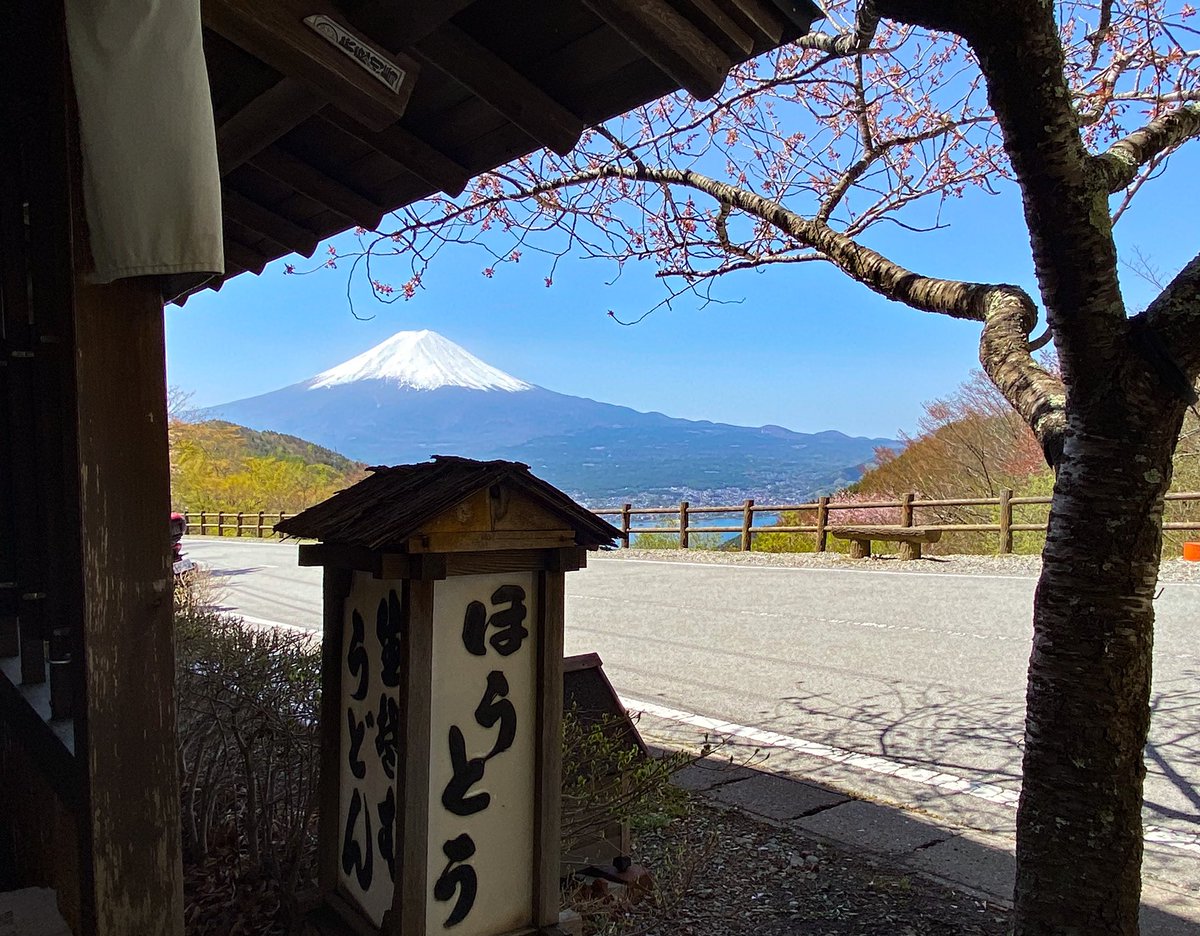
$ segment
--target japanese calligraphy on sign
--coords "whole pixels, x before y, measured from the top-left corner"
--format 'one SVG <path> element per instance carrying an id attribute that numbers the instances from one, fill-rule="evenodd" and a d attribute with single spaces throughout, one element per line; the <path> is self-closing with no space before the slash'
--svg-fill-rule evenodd
<path id="1" fill-rule="evenodd" d="M 531 572 L 449 578 L 435 585 L 430 795 L 427 931 L 464 936 L 491 936 L 519 928 L 530 921 L 533 896 L 533 856 L 536 700 L 536 586 Z"/>
<path id="2" fill-rule="evenodd" d="M 403 616 L 401 582 L 380 582 L 367 575 L 357 575 L 345 604 L 341 667 L 340 831 L 339 870 L 342 887 L 356 899 L 366 915 L 378 925 L 393 899 L 396 854 L 396 778 L 400 736 L 398 699 L 400 678 Z"/>

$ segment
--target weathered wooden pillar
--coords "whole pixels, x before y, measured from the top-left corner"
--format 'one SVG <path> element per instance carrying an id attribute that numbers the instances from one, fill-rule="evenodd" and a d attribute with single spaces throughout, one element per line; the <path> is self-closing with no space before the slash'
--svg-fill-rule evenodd
<path id="1" fill-rule="evenodd" d="M 0 537 L 20 546 L 0 555 L 0 784 L 0 822 L 13 863 L 0 871 L 10 885 L 51 887 L 75 936 L 182 933 L 182 878 L 175 740 L 163 310 L 157 284 L 146 279 L 96 286 L 85 275 L 91 265 L 82 205 L 82 177 L 65 46 L 62 6 L 21 1 L 0 41 L 0 124 L 0 371 L 0 441 L 0 493 Z"/>
<path id="2" fill-rule="evenodd" d="M 176 760 L 171 560 L 168 545 L 169 489 L 163 313 L 161 299 L 153 282 L 138 280 L 98 287 L 77 280 L 75 311 L 77 357 L 81 555 L 83 579 L 84 725 L 77 756 L 85 759 L 88 787 L 86 813 L 96 936 L 123 936 L 130 933 L 182 934 L 183 908 L 178 772 Z"/>

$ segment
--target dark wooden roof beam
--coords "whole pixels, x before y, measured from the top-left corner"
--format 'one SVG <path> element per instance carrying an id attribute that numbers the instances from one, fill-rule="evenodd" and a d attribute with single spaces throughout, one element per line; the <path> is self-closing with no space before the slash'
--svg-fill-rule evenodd
<path id="1" fill-rule="evenodd" d="M 726 4 L 713 0 L 687 0 L 687 2 L 698 15 L 693 21 L 700 20 L 697 24 L 704 33 L 726 52 L 738 60 L 752 55 L 755 43 L 753 38 L 730 14 L 726 8 Z"/>
<path id="2" fill-rule="evenodd" d="M 257 97 L 217 128 L 216 134 L 221 173 L 227 175 L 302 123 L 326 105 L 326 99 L 314 93 L 301 83 L 285 78 Z"/>
<path id="3" fill-rule="evenodd" d="M 271 146 L 253 157 L 251 164 L 299 192 L 346 217 L 353 223 L 369 230 L 376 230 L 387 210 L 370 199 L 277 146 Z"/>
<path id="4" fill-rule="evenodd" d="M 798 30 L 797 34 L 804 34 L 810 30 L 812 22 L 824 18 L 825 14 L 814 0 L 771 0 L 772 5 Z"/>
<path id="5" fill-rule="evenodd" d="M 243 271 L 252 273 L 256 275 L 260 274 L 270 260 L 270 259 L 256 250 L 230 238 L 227 233 L 224 243 L 224 251 L 227 267 L 236 267 Z"/>
<path id="6" fill-rule="evenodd" d="M 332 107 L 322 112 L 322 117 L 383 154 L 434 188 L 453 196 L 461 193 L 472 175 L 467 169 L 413 133 L 396 124 L 377 133 Z"/>
<path id="7" fill-rule="evenodd" d="M 373 129 L 382 129 L 403 116 L 416 78 L 416 64 L 406 57 L 392 55 L 352 27 L 331 4 L 315 0 L 202 0 L 203 24 L 281 73 L 297 80 Z M 315 16 L 323 18 L 318 28 L 305 21 Z"/>
<path id="8" fill-rule="evenodd" d="M 713 96 L 722 86 L 733 65 L 732 57 L 697 27 L 663 0 L 583 0 L 583 3 L 677 83 L 698 99 L 705 100 Z"/>
<path id="9" fill-rule="evenodd" d="M 458 82 L 537 141 L 561 155 L 569 154 L 586 128 L 582 120 L 503 60 L 452 24 L 446 24 L 415 46 L 413 51 L 423 60 Z"/>
<path id="10" fill-rule="evenodd" d="M 349 20 L 391 50 L 397 51 L 426 37 L 453 17 L 471 5 L 475 0 L 374 0 L 364 0 L 353 9 L 345 11 Z"/>
<path id="11" fill-rule="evenodd" d="M 773 47 L 782 43 L 785 31 L 785 25 L 778 9 L 768 0 L 714 0 L 721 6 L 752 36 L 756 37 L 760 43 Z"/>
<path id="12" fill-rule="evenodd" d="M 264 206 L 226 187 L 223 192 L 223 209 L 227 215 L 245 227 L 292 251 L 296 252 L 307 258 L 312 256 L 319 241 L 316 234 Z"/>

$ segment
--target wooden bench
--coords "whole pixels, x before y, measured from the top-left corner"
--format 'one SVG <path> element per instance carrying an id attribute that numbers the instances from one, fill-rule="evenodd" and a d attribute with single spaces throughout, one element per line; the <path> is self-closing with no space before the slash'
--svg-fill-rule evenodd
<path id="1" fill-rule="evenodd" d="M 891 541 L 900 542 L 900 559 L 905 560 L 921 558 L 921 544 L 938 542 L 942 531 L 923 527 L 908 527 L 896 525 L 872 525 L 854 526 L 830 526 L 827 531 L 835 538 L 850 540 L 850 558 L 857 559 L 871 557 L 871 540 Z"/>

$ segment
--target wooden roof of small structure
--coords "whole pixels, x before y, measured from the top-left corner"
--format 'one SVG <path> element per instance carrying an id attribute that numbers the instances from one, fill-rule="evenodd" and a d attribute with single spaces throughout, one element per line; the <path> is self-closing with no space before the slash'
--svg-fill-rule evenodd
<path id="1" fill-rule="evenodd" d="M 311 257 L 320 241 L 355 226 L 375 231 L 386 213 L 438 192 L 458 195 L 472 177 L 544 146 L 560 153 L 571 151 L 584 129 L 682 87 L 701 99 L 716 93 L 732 66 L 803 35 L 822 11 L 807 0 L 201 0 L 204 34 L 222 178 L 227 273 L 212 286 L 242 272 L 260 273 L 268 262 L 293 252 Z M 318 36 L 313 14 L 324 16 L 344 38 L 341 46 Z M 401 91 L 386 88 L 379 73 L 395 77 L 390 65 L 406 74 Z"/>
<path id="2" fill-rule="evenodd" d="M 555 487 L 531 474 L 527 465 L 508 461 L 481 461 L 451 456 L 436 456 L 430 462 L 390 467 L 373 467 L 369 477 L 274 526 L 278 533 L 378 551 L 401 548 L 409 538 L 419 533 L 423 524 L 439 517 L 479 491 L 491 489 L 493 485 L 506 485 L 525 495 L 575 530 L 576 545 L 588 548 L 613 545 L 622 533 Z"/>

